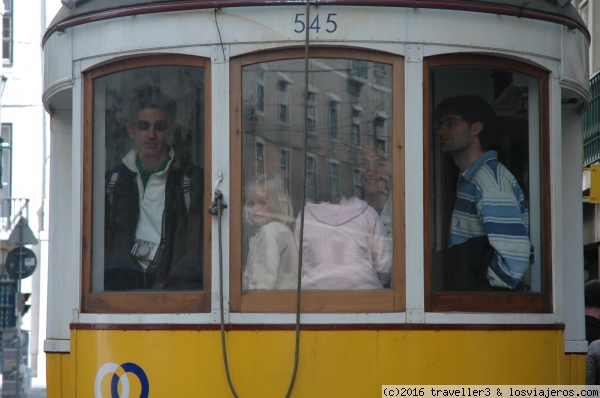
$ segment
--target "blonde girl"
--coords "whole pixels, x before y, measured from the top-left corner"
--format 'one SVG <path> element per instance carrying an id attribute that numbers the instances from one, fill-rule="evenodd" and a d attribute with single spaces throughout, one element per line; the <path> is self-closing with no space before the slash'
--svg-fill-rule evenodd
<path id="1" fill-rule="evenodd" d="M 248 256 L 242 282 L 244 290 L 276 290 L 295 289 L 297 283 L 298 261 L 297 248 L 294 235 L 289 225 L 293 217 L 293 211 L 290 199 L 279 176 L 275 175 L 264 176 L 260 175 L 248 182 L 244 190 L 245 198 L 244 212 L 247 222 L 259 228 L 256 233 L 250 240 Z"/>

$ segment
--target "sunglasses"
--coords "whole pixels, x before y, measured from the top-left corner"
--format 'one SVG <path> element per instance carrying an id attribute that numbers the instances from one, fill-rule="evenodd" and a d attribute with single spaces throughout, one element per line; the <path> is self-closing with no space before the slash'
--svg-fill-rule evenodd
<path id="1" fill-rule="evenodd" d="M 160 120 L 153 123 L 143 120 L 141 120 L 136 123 L 136 128 L 141 131 L 145 131 L 149 129 L 151 127 L 149 126 L 154 126 L 154 130 L 161 132 L 166 131 L 169 126 L 168 122 L 165 120 Z"/>
<path id="2" fill-rule="evenodd" d="M 465 120 L 461 118 L 447 117 L 440 121 L 437 121 L 435 126 L 437 130 L 438 130 L 443 127 L 450 129 L 454 127 L 457 124 L 461 122 L 466 121 Z"/>

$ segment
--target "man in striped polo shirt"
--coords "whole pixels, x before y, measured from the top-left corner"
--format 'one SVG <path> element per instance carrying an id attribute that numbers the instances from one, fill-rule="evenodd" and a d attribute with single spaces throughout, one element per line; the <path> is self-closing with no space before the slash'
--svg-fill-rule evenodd
<path id="1" fill-rule="evenodd" d="M 474 95 L 464 95 L 444 100 L 438 107 L 435 114 L 437 123 L 436 128 L 440 138 L 442 152 L 452 158 L 460 173 L 457 185 L 457 197 L 452 216 L 449 241 L 449 247 L 464 247 L 468 250 L 481 252 L 455 256 L 455 258 L 468 258 L 470 263 L 465 266 L 479 274 L 477 284 L 462 285 L 458 290 L 522 289 L 521 280 L 530 263 L 529 217 L 527 201 L 516 179 L 498 159 L 498 153 L 491 149 L 494 140 L 492 130 L 496 123 L 496 115 L 494 109 L 483 99 Z M 449 262 L 444 260 L 444 267 L 449 267 Z M 451 270 L 447 268 L 443 273 L 447 274 Z"/>

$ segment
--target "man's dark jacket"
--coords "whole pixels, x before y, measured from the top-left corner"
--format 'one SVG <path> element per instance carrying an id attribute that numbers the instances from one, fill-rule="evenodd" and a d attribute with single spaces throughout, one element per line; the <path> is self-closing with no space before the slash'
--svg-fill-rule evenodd
<path id="1" fill-rule="evenodd" d="M 175 156 L 171 163 L 166 182 L 162 240 L 164 244 L 160 261 L 157 266 L 149 266 L 145 271 L 131 253 L 140 211 L 137 175 L 122 164 L 113 169 L 107 176 L 105 219 L 105 290 L 159 289 L 174 290 L 197 290 L 202 288 L 203 220 L 203 171 L 192 163 L 182 161 Z M 118 176 L 112 188 L 110 182 L 116 172 Z M 186 190 L 189 190 L 188 196 L 189 210 L 186 205 Z"/>

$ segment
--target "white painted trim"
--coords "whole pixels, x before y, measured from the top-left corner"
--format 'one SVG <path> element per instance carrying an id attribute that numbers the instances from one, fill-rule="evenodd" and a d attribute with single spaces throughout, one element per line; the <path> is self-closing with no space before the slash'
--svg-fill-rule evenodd
<path id="1" fill-rule="evenodd" d="M 44 353 L 70 353 L 70 340 L 46 339 L 44 342 Z"/>

